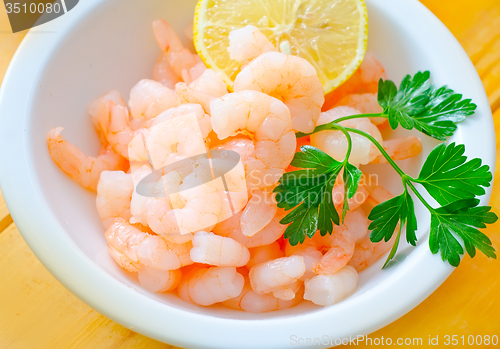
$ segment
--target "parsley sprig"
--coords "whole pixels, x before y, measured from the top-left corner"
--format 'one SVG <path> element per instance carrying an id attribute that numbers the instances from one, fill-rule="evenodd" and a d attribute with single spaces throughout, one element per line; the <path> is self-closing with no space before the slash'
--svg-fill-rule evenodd
<path id="1" fill-rule="evenodd" d="M 497 258 L 489 237 L 477 230 L 495 222 L 498 218 L 489 206 L 480 206 L 477 197 L 483 195 L 493 178 L 488 165 L 482 165 L 481 159 L 466 160 L 464 145 L 452 143 L 447 145 L 443 142 L 433 149 L 425 161 L 417 178 L 410 177 L 393 161 L 380 143 L 369 134 L 358 129 L 340 126 L 341 121 L 363 117 L 387 117 L 392 130 L 400 126 L 408 130 L 415 129 L 438 140 L 446 140 L 457 128 L 457 124 L 475 112 L 476 105 L 447 87 L 438 87 L 430 83 L 430 72 L 419 72 L 412 77 L 408 75 L 402 81 L 399 88 L 390 80 L 379 80 L 378 104 L 384 109 L 381 114 L 362 114 L 347 116 L 318 127 L 310 134 L 326 130 L 338 130 L 344 133 L 348 141 L 348 149 L 344 160 L 339 162 L 320 150 L 311 146 L 303 146 L 295 156 L 291 165 L 302 169 L 284 174 L 275 189 L 278 206 L 290 212 L 281 220 L 281 224 L 289 224 L 284 235 L 292 245 L 304 242 L 305 236 L 312 237 L 318 230 L 322 236 L 333 233 L 334 225 L 340 225 L 340 217 L 344 217 L 348 209 L 348 200 L 355 195 L 363 172 L 348 162 L 352 147 L 350 132 L 367 138 L 375 145 L 402 179 L 403 193 L 374 207 L 369 215 L 372 242 L 389 241 L 396 232 L 395 242 L 384 266 L 395 256 L 403 230 L 407 242 L 415 247 L 417 240 L 417 224 L 412 193 L 430 212 L 431 218 L 429 244 L 432 254 L 440 252 L 442 259 L 454 266 L 459 266 L 461 256 L 466 252 L 473 258 L 477 249 L 490 258 Z M 340 175 L 344 184 L 344 200 L 340 214 L 335 207 L 332 195 L 333 186 Z M 417 188 L 418 183 L 440 206 L 433 208 Z M 297 133 L 298 138 L 309 134 Z"/>
<path id="2" fill-rule="evenodd" d="M 337 161 L 322 151 L 312 146 L 301 146 L 301 152 L 297 152 L 290 165 L 306 169 L 285 173 L 281 178 L 279 184 L 274 190 L 277 194 L 278 207 L 288 210 L 293 209 L 290 213 L 281 220 L 281 224 L 290 224 L 286 230 L 284 236 L 293 245 L 304 242 L 305 236 L 312 237 L 318 229 L 322 236 L 333 232 L 333 225 L 339 225 L 339 215 L 334 204 L 332 192 L 338 176 L 342 172 L 345 196 L 342 217 L 348 209 L 348 199 L 352 198 L 356 192 L 362 173 L 358 168 L 347 162 L 352 148 L 352 141 L 349 133 L 339 126 L 340 130 L 344 133 L 348 141 L 348 147 L 347 154 L 343 162 Z"/>

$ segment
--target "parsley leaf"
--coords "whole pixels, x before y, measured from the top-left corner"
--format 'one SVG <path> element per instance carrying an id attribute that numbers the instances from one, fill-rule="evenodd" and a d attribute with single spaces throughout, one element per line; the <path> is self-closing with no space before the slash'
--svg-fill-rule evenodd
<path id="1" fill-rule="evenodd" d="M 347 163 L 344 169 L 344 192 L 346 193 L 346 197 L 349 199 L 353 198 L 357 191 L 359 183 L 363 174 L 361 170 L 360 170 L 355 166 Z"/>
<path id="2" fill-rule="evenodd" d="M 407 189 L 400 195 L 379 204 L 373 208 L 369 215 L 368 219 L 372 220 L 368 228 L 371 230 L 370 238 L 372 242 L 389 241 L 392 237 L 399 224 L 400 226 L 397 239 L 399 243 L 399 236 L 403 225 L 406 225 L 406 241 L 415 247 L 417 239 L 416 237 L 417 223 L 414 208 L 413 200 Z M 393 257 L 396 251 L 394 250 L 391 257 L 391 254 L 386 263 Z"/>
<path id="3" fill-rule="evenodd" d="M 382 114 L 388 117 L 391 128 L 395 129 L 400 125 L 404 128 L 409 130 L 414 128 L 436 139 L 445 140 L 447 136 L 452 135 L 457 128 L 456 123 L 463 121 L 469 115 L 473 114 L 477 106 L 468 99 L 462 99 L 462 95 L 455 92 L 445 86 L 436 88 L 430 81 L 430 73 L 426 71 L 416 73 L 413 78 L 409 74 L 402 80 L 399 91 L 391 80 L 379 80 L 378 103 L 384 109 Z"/>
<path id="4" fill-rule="evenodd" d="M 291 246 L 304 241 L 306 235 L 312 237 L 318 229 L 322 236 L 333 232 L 333 226 L 339 224 L 339 215 L 334 205 L 332 192 L 337 178 L 343 168 L 344 180 L 347 196 L 352 197 L 356 192 L 362 173 L 359 169 L 345 161 L 339 162 L 320 150 L 311 146 L 302 146 L 300 152 L 296 153 L 291 164 L 296 167 L 306 168 L 286 173 L 280 178 L 279 184 L 274 190 L 278 207 L 291 211 L 279 222 L 283 224 L 290 224 L 285 231 L 284 237 L 288 239 Z"/>
<path id="5" fill-rule="evenodd" d="M 414 123 L 414 128 L 434 138 L 441 140 L 446 140 L 446 137 L 453 135 L 457 127 L 456 124 L 464 120 L 468 116 L 474 114 L 477 107 L 470 99 L 466 99 L 462 100 L 462 95 L 456 93 L 445 86 L 438 88 L 434 87 L 428 92 L 429 100 L 424 111 L 418 114 L 413 117 Z"/>
<path id="6" fill-rule="evenodd" d="M 477 229 L 486 227 L 486 224 L 491 224 L 497 221 L 498 218 L 495 213 L 490 212 L 491 207 L 487 206 L 477 206 L 480 200 L 474 199 L 459 200 L 437 209 L 431 212 L 431 228 L 429 240 L 429 244 L 431 252 L 436 255 L 440 250 L 443 261 L 447 261 L 453 266 L 458 266 L 460 262 L 460 257 L 464 252 L 462 245 L 454 235 L 458 236 L 463 240 L 463 244 L 467 252 L 472 258 L 476 255 L 476 247 L 487 256 L 496 259 L 495 251 L 489 238 Z"/>
<path id="7" fill-rule="evenodd" d="M 347 163 L 344 167 L 343 177 L 344 181 L 344 200 L 342 212 L 342 220 L 344 218 L 348 210 L 349 210 L 348 199 L 352 199 L 356 192 L 357 192 L 359 183 L 363 174 L 362 171 L 353 165 Z"/>
<path id="8" fill-rule="evenodd" d="M 456 145 L 454 142 L 448 145 L 441 143 L 431 151 L 423 165 L 417 180 L 439 204 L 444 205 L 460 199 L 474 198 L 485 193 L 484 187 L 488 187 L 492 179 L 492 175 L 487 165 L 481 166 L 482 162 L 477 158 L 467 161 L 467 157 L 463 155 L 466 147 L 462 144 Z"/>
<path id="9" fill-rule="evenodd" d="M 409 74 L 402 80 L 399 91 L 393 81 L 380 79 L 379 83 L 378 98 L 379 105 L 383 108 L 383 114 L 388 115 L 390 127 L 395 129 L 400 123 L 402 127 L 409 129 L 413 128 L 414 124 L 411 116 L 424 111 L 429 98 L 425 92 L 429 90 L 431 86 L 429 79 L 431 74 L 428 71 L 424 72 L 419 72 L 412 78 Z"/>
<path id="10" fill-rule="evenodd" d="M 319 206 L 319 216 L 318 229 L 322 237 L 329 233 L 333 232 L 333 225 L 339 225 L 339 216 L 337 211 L 334 205 L 332 192 L 335 182 L 332 178 L 326 185 L 324 189 L 323 198 L 322 202 Z"/>
<path id="11" fill-rule="evenodd" d="M 406 241 L 415 247 L 417 239 L 416 237 L 417 223 L 414 208 L 413 199 L 406 189 L 402 194 L 380 204 L 374 207 L 370 213 L 368 219 L 372 220 L 368 228 L 372 230 L 370 237 L 372 242 L 388 241 L 391 239 L 396 229 L 398 230 L 396 239 L 389 255 L 383 267 L 384 268 L 388 265 L 389 261 L 395 256 L 399 242 L 402 229 L 406 224 Z"/>
<path id="12" fill-rule="evenodd" d="M 304 242 L 305 236 L 312 237 L 316 233 L 318 222 L 318 211 L 317 206 L 308 206 L 304 204 L 302 204 L 292 211 L 279 222 L 282 224 L 290 224 L 285 231 L 284 236 L 285 239 L 289 239 L 289 243 L 293 246 Z"/>
<path id="13" fill-rule="evenodd" d="M 297 152 L 292 160 L 291 165 L 298 168 L 314 169 L 317 174 L 321 173 L 325 173 L 334 170 L 332 169 L 338 166 L 341 168 L 342 164 L 331 157 L 326 153 L 312 146 L 305 145 L 300 148 L 302 152 Z"/>

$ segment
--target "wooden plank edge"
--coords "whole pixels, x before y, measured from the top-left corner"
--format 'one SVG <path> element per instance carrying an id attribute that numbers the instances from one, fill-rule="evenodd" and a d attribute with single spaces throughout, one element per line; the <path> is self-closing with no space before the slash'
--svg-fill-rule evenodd
<path id="1" fill-rule="evenodd" d="M 0 190 L 0 232 L 1 232 L 7 228 L 13 221 L 8 210 L 7 206 L 5 202 L 2 194 Z"/>
<path id="2" fill-rule="evenodd" d="M 13 222 L 13 220 L 10 214 L 7 214 L 9 215 L 3 217 L 0 221 L 0 233 L 10 226 Z"/>

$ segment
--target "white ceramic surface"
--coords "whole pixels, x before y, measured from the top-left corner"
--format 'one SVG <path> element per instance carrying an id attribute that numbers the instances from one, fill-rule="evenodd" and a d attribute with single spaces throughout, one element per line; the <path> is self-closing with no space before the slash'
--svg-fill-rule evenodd
<path id="1" fill-rule="evenodd" d="M 179 32 L 191 21 L 194 1 L 154 0 L 85 0 L 69 13 L 30 32 L 16 54 L 6 76 L 1 90 L 0 111 L 0 183 L 13 218 L 31 249 L 56 278 L 81 299 L 100 312 L 130 329 L 171 344 L 193 348 L 284 348 L 296 346 L 291 338 L 339 338 L 367 334 L 388 324 L 412 309 L 436 289 L 452 271 L 451 267 L 429 252 L 427 237 L 429 217 L 418 207 L 418 215 L 420 244 L 415 248 L 403 248 L 393 266 L 382 271 L 380 262 L 361 273 L 360 284 L 355 293 L 339 304 L 325 308 L 308 305 L 266 314 L 250 314 L 216 307 L 204 308 L 187 304 L 172 295 L 157 295 L 144 290 L 113 263 L 106 253 L 102 227 L 94 207 L 94 196 L 68 179 L 51 161 L 45 143 L 46 132 L 54 126 L 65 126 L 64 136 L 88 153 L 97 152 L 98 142 L 86 112 L 86 105 L 91 99 L 108 90 L 117 88 L 127 97 L 131 87 L 141 78 L 150 77 L 152 65 L 159 51 L 151 31 L 151 21 L 161 16 L 170 21 Z M 490 109 L 480 80 L 466 54 L 451 34 L 425 7 L 415 0 L 368 0 L 370 28 L 369 47 L 384 64 L 391 79 L 398 81 L 406 74 L 426 69 L 431 70 L 435 83 L 448 85 L 472 99 L 478 106 L 477 113 L 461 124 L 453 139 L 466 144 L 468 155 L 483 158 L 485 163 L 494 167 L 495 153 L 494 131 Z M 371 168 L 383 175 L 381 181 L 397 192 L 395 177 L 376 166 Z M 418 158 L 402 163 L 407 170 L 415 172 L 422 160 Z M 437 143 L 426 138 L 424 143 L 426 153 Z M 486 205 L 490 191 L 481 201 Z"/>

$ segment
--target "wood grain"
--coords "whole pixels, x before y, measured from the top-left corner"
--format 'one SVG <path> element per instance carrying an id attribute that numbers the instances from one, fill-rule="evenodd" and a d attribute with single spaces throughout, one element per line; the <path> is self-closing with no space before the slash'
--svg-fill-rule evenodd
<path id="1" fill-rule="evenodd" d="M 94 311 L 66 290 L 41 264 L 29 249 L 14 224 L 11 225 L 0 193 L 0 231 L 8 225 L 0 235 L 0 308 L 0 348 L 174 348 L 128 330 Z M 429 336 L 460 335 L 473 335 L 500 334 L 499 316 L 500 304 L 497 300 L 500 290 L 500 263 L 479 255 L 473 259 L 466 257 L 460 266 L 439 289 L 413 310 L 388 326 L 370 335 L 371 338 L 424 338 L 422 348 L 429 347 L 426 340 Z M 459 40 L 474 63 L 483 81 L 493 110 L 496 132 L 500 134 L 500 4 L 498 0 L 422 0 L 450 29 Z M 0 79 L 5 73 L 7 66 L 24 34 L 3 34 L 7 24 L 3 2 L 0 2 Z M 492 198 L 490 203 L 496 213 L 500 214 L 500 166 L 496 172 Z M 500 222 L 485 229 L 496 250 L 500 249 Z M 359 345 L 355 348 L 369 347 Z M 497 140 L 497 151 L 500 145 Z"/>
<path id="2" fill-rule="evenodd" d="M 61 285 L 43 266 L 31 252 L 13 223 L 0 234 L 0 279 L 2 283 L 0 290 L 0 348 L 172 348 L 131 331 L 117 324 L 96 312 L 78 299 Z"/>

